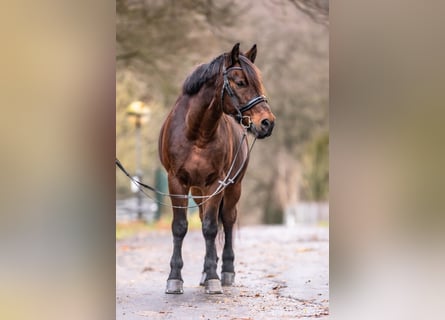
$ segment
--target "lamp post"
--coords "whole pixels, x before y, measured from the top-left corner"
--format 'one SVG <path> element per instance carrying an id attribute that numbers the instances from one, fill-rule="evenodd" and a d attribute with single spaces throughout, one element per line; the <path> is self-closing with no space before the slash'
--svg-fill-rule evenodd
<path id="1" fill-rule="evenodd" d="M 142 147 L 141 142 L 141 126 L 147 119 L 150 112 L 149 108 L 143 102 L 139 101 L 134 101 L 127 107 L 126 112 L 129 120 L 135 124 L 135 140 L 136 138 L 135 147 L 135 157 L 136 169 L 135 171 L 137 180 L 142 182 L 141 157 L 141 151 Z M 141 220 L 142 218 L 142 192 L 139 190 L 136 191 L 137 201 L 137 211 L 138 219 Z"/>

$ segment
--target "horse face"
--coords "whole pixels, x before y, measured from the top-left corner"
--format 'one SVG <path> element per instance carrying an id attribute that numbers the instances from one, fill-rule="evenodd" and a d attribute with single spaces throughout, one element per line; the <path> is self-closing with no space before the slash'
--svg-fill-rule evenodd
<path id="1" fill-rule="evenodd" d="M 236 44 L 228 56 L 229 60 L 228 62 L 230 67 L 227 71 L 227 77 L 229 88 L 225 88 L 229 91 L 229 96 L 233 92 L 231 103 L 225 105 L 226 113 L 239 116 L 242 112 L 242 122 L 245 126 L 249 125 L 249 131 L 257 137 L 261 139 L 271 135 L 274 126 L 275 118 L 264 96 L 264 90 L 261 80 L 260 72 L 253 63 L 257 54 L 257 48 L 255 44 L 248 52 L 240 55 L 239 48 L 239 44 Z M 251 107 L 246 107 L 257 98 L 262 97 L 263 95 L 264 99 L 255 100 L 259 103 L 250 104 Z"/>
<path id="2" fill-rule="evenodd" d="M 243 119 L 243 125 L 249 125 L 249 131 L 254 134 L 257 138 L 261 139 L 270 136 L 274 127 L 275 117 L 271 111 L 269 104 L 265 101 L 261 101 L 260 103 L 256 104 L 250 109 L 242 113 Z M 230 86 L 234 93 L 238 101 L 238 108 L 241 108 L 257 97 L 264 95 L 262 86 L 255 85 L 253 80 L 249 80 L 246 76 L 243 68 L 239 69 L 230 70 L 230 76 L 228 77 Z M 231 115 L 238 112 L 235 110 L 230 110 Z"/>

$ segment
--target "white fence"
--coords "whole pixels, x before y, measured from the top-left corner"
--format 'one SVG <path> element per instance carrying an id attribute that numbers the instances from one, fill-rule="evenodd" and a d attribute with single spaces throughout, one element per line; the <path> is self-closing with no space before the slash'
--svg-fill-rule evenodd
<path id="1" fill-rule="evenodd" d="M 138 221 L 138 203 L 136 197 L 126 199 L 122 200 L 116 200 L 116 222 L 123 223 L 134 221 Z M 157 204 L 150 199 L 143 197 L 141 205 L 142 219 L 148 222 L 153 222 L 157 208 Z"/>
<path id="2" fill-rule="evenodd" d="M 284 221 L 285 225 L 289 226 L 293 226 L 301 224 L 316 224 L 322 221 L 329 221 L 329 204 L 326 202 L 300 202 L 293 205 L 288 206 L 285 211 L 284 217 Z"/>

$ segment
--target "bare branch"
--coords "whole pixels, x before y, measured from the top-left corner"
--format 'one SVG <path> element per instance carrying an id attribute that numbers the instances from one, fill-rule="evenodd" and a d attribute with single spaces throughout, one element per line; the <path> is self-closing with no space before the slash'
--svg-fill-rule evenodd
<path id="1" fill-rule="evenodd" d="M 296 8 L 306 14 L 312 19 L 316 22 L 324 25 L 329 26 L 329 0 L 289 0 Z"/>
<path id="2" fill-rule="evenodd" d="M 123 53 L 125 54 L 120 54 L 116 56 L 116 60 L 127 60 L 135 57 L 140 54 L 139 53 L 138 51 L 132 51 L 134 52 Z"/>

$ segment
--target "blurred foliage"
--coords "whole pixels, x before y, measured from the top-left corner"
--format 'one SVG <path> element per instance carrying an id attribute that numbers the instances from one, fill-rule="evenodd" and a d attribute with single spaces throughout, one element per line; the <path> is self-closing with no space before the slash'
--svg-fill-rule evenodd
<path id="1" fill-rule="evenodd" d="M 320 136 L 328 132 L 329 70 L 329 31 L 325 24 L 317 23 L 307 14 L 297 9 L 291 1 L 253 1 L 237 2 L 229 0 L 141 1 L 117 0 L 116 73 L 116 122 L 117 156 L 130 172 L 134 172 L 135 152 L 134 126 L 126 119 L 125 109 L 133 100 L 141 100 L 148 104 L 152 112 L 149 120 L 142 128 L 143 143 L 142 160 L 144 180 L 154 185 L 156 169 L 160 166 L 157 153 L 157 140 L 161 124 L 180 92 L 183 81 L 197 64 L 207 62 L 223 52 L 230 50 L 234 43 L 241 42 L 241 50 L 248 50 L 255 42 L 258 46 L 258 56 L 256 62 L 263 75 L 263 80 L 271 107 L 277 118 L 275 129 L 271 137 L 257 142 L 252 152 L 249 168 L 243 183 L 243 195 L 240 202 L 240 218 L 243 223 L 282 222 L 282 213 L 286 206 L 303 198 L 312 197 L 316 192 L 308 190 L 318 184 L 307 182 L 310 170 L 319 170 L 307 162 L 316 160 L 309 151 Z M 130 193 L 128 180 L 123 174 L 117 173 L 117 197 L 127 197 Z"/>
<path id="2" fill-rule="evenodd" d="M 122 240 L 133 236 L 142 232 L 146 232 L 154 230 L 164 230 L 169 233 L 171 229 L 171 217 L 167 215 L 163 215 L 159 220 L 148 223 L 144 221 L 138 221 L 124 222 L 116 223 L 116 240 Z M 201 230 L 201 223 L 198 212 L 193 213 L 188 215 L 188 230 Z"/>
<path id="3" fill-rule="evenodd" d="M 327 25 L 329 24 L 329 0 L 289 0 L 294 6 L 309 16 L 316 22 L 321 23 Z"/>
<path id="4" fill-rule="evenodd" d="M 326 132 L 315 139 L 312 143 L 307 146 L 307 149 L 302 158 L 303 173 L 302 180 L 302 196 L 305 200 L 314 201 L 322 201 L 328 199 L 329 185 L 329 134 Z"/>

